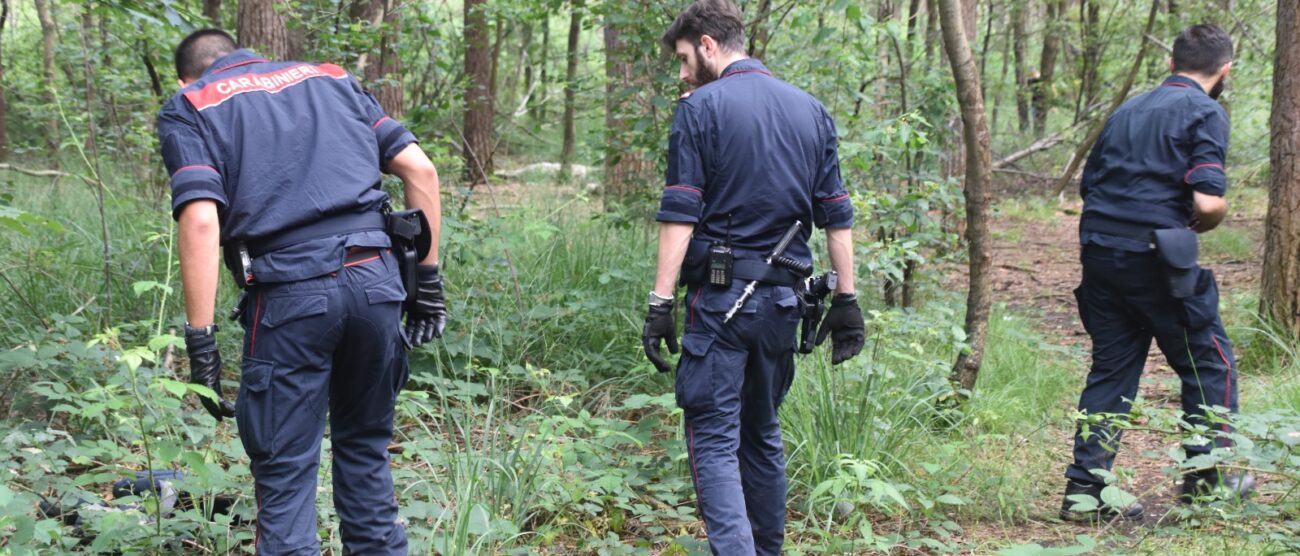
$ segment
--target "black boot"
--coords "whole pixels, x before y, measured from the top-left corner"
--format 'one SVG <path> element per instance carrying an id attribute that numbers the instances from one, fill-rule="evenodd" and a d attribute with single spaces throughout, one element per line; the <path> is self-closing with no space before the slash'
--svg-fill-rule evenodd
<path id="1" fill-rule="evenodd" d="M 1179 497 L 1179 503 L 1190 504 L 1217 498 L 1244 498 L 1253 493 L 1256 481 L 1254 476 L 1246 473 L 1234 474 L 1227 474 L 1216 469 L 1210 469 L 1190 472 L 1184 475 Z"/>
<path id="2" fill-rule="evenodd" d="M 1143 514 L 1143 507 L 1137 501 L 1125 508 L 1115 508 L 1103 503 L 1101 499 L 1101 491 L 1105 488 L 1105 484 L 1091 483 L 1082 483 L 1067 479 L 1067 485 L 1060 513 L 1060 518 L 1065 521 L 1082 523 L 1106 521 L 1117 518 L 1129 520 L 1136 520 L 1141 518 Z M 1098 508 L 1088 511 L 1075 511 L 1071 509 L 1076 503 L 1068 497 L 1080 494 L 1088 495 L 1097 500 Z"/>

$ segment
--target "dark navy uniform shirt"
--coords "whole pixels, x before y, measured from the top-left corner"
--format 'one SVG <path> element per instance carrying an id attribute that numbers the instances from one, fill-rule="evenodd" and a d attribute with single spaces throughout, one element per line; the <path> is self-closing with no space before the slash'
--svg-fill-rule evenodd
<path id="1" fill-rule="evenodd" d="M 788 248 L 786 254 L 805 262 L 812 262 L 807 242 L 812 224 L 822 228 L 850 228 L 853 224 L 853 205 L 841 182 L 838 160 L 836 130 L 830 115 L 816 98 L 776 78 L 756 59 L 744 59 L 727 66 L 719 79 L 702 86 L 679 101 L 670 134 L 666 185 L 656 219 L 661 222 L 694 223 L 696 240 L 719 241 L 727 238 L 729 221 L 733 247 L 760 252 L 770 251 L 796 220 L 804 222 L 805 230 Z"/>
<path id="2" fill-rule="evenodd" d="M 1222 197 L 1228 188 L 1224 166 L 1229 141 L 1229 124 L 1226 111 L 1191 79 L 1175 74 L 1154 90 L 1127 101 L 1108 120 L 1087 161 L 1081 183 L 1081 194 L 1084 202 L 1083 219 L 1095 216 L 1153 228 L 1187 228 L 1193 215 L 1193 191 Z M 1093 243 L 1111 248 L 1143 252 L 1155 248 L 1149 243 L 1101 234 L 1081 232 L 1081 243 Z"/>
<path id="3" fill-rule="evenodd" d="M 383 166 L 416 138 L 384 113 L 378 103 L 343 68 L 330 64 L 268 61 L 243 48 L 216 60 L 199 78 L 163 104 L 157 123 L 163 158 L 171 177 L 174 218 L 185 204 L 200 199 L 215 200 L 219 209 L 222 244 L 274 238 L 276 234 L 338 214 L 378 210 L 389 197 L 379 188 Z M 293 281 L 322 275 L 340 269 L 349 246 L 388 247 L 390 242 L 383 231 L 368 231 L 310 240 L 269 253 L 254 260 L 252 272 L 259 282 Z"/>

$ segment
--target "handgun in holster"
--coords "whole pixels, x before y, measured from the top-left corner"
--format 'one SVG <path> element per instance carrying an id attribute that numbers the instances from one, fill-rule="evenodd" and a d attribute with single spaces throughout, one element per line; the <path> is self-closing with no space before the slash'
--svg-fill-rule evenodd
<path id="1" fill-rule="evenodd" d="M 409 308 L 414 303 L 417 290 L 417 264 L 427 256 L 431 246 L 431 233 L 429 223 L 421 209 L 410 209 L 385 214 L 386 230 L 392 244 L 392 249 L 400 270 L 406 293 L 405 307 Z"/>
<path id="2" fill-rule="evenodd" d="M 807 279 L 797 293 L 800 302 L 801 318 L 801 339 L 798 352 L 802 354 L 808 354 L 814 352 L 817 329 L 824 313 L 824 299 L 837 287 L 838 277 L 836 271 L 830 271 L 821 275 Z"/>

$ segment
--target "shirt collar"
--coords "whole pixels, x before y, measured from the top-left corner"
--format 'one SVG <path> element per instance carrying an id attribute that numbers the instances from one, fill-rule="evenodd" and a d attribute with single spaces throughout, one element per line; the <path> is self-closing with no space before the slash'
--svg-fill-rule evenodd
<path id="1" fill-rule="evenodd" d="M 227 70 L 234 67 L 255 63 L 267 62 L 266 59 L 247 49 L 239 49 L 218 59 L 209 66 L 202 74 L 201 78 Z"/>
<path id="2" fill-rule="evenodd" d="M 1201 85 L 1191 78 L 1181 75 L 1172 75 L 1165 79 L 1161 86 L 1169 87 L 1190 88 L 1197 91 L 1206 92 L 1202 89 Z"/>
<path id="3" fill-rule="evenodd" d="M 760 73 L 769 76 L 773 75 L 759 60 L 752 58 L 745 58 L 734 62 L 725 68 L 719 78 L 723 78 L 742 73 Z"/>

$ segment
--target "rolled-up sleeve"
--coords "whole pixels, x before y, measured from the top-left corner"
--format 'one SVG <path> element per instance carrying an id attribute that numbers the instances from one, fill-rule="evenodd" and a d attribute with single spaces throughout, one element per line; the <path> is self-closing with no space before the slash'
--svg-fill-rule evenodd
<path id="1" fill-rule="evenodd" d="M 387 115 L 375 97 L 363 89 L 354 77 L 352 81 L 354 91 L 359 97 L 361 104 L 374 131 L 377 142 L 381 169 L 388 172 L 388 163 L 408 145 L 418 142 L 416 137 L 400 123 Z"/>
<path id="2" fill-rule="evenodd" d="M 1217 106 L 1191 133 L 1191 156 L 1188 169 L 1182 181 L 1195 191 L 1208 195 L 1223 196 L 1227 189 L 1227 179 L 1224 166 L 1229 140 L 1229 123 L 1225 112 Z"/>
<path id="3" fill-rule="evenodd" d="M 157 128 L 164 164 L 169 173 L 172 196 L 172 218 L 179 218 L 180 211 L 187 203 L 202 199 L 210 199 L 218 203 L 219 207 L 224 208 L 227 203 L 223 177 L 220 172 L 218 161 L 214 159 L 196 123 L 197 117 L 187 105 L 175 97 L 164 105 L 157 119 Z"/>
<path id="4" fill-rule="evenodd" d="M 683 223 L 697 223 L 703 213 L 705 182 L 700 149 L 702 145 L 694 112 L 690 104 L 680 103 L 675 114 L 669 138 L 666 183 L 656 217 L 658 222 Z"/>
<path id="5" fill-rule="evenodd" d="M 852 201 L 842 182 L 838 157 L 838 142 L 836 130 L 833 120 L 823 109 L 821 127 L 823 131 L 823 148 L 821 164 L 817 171 L 813 197 L 813 210 L 814 224 L 820 228 L 838 229 L 851 228 L 854 222 L 854 211 Z"/>

